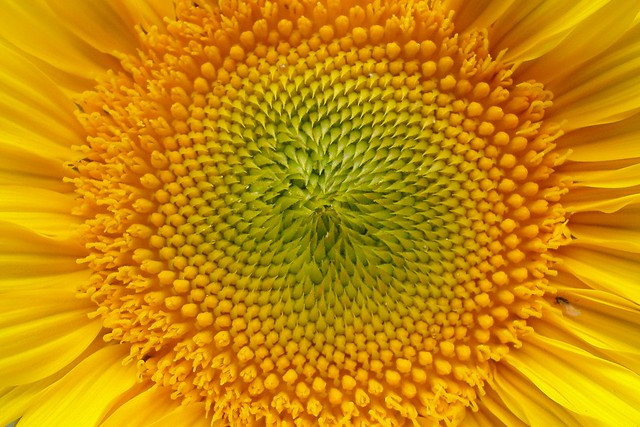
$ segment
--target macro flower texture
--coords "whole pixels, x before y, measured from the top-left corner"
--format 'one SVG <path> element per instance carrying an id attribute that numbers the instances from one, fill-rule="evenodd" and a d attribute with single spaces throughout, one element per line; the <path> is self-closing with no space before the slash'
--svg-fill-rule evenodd
<path id="1" fill-rule="evenodd" d="M 0 21 L 0 426 L 17 421 L 17 427 L 222 426 L 640 426 L 640 2 L 628 0 L 172 0 L 1 1 Z"/>

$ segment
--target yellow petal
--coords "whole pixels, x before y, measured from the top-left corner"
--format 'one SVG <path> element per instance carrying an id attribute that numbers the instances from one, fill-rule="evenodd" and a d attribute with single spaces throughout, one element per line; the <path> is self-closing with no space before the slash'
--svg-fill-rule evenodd
<path id="1" fill-rule="evenodd" d="M 9 388 L 5 391 L 0 392 L 0 425 L 5 426 L 16 420 L 25 412 L 28 407 L 32 405 L 38 394 L 47 386 L 52 383 L 45 380 L 23 386 L 13 387 Z"/>
<path id="2" fill-rule="evenodd" d="M 576 25 L 562 42 L 549 52 L 525 65 L 520 69 L 526 77 L 541 80 L 555 93 L 560 93 L 564 83 L 571 85 L 576 73 L 582 72 L 582 64 L 591 58 L 595 58 L 615 43 L 633 24 L 634 17 L 640 10 L 640 3 L 625 1 L 610 1 L 602 7 Z M 572 80 L 567 83 L 565 79 Z"/>
<path id="3" fill-rule="evenodd" d="M 132 24 L 137 25 L 139 24 L 145 26 L 162 24 L 165 18 L 175 19 L 175 2 L 172 0 L 161 0 L 150 2 L 143 0 L 118 0 L 116 6 L 119 12 L 128 16 L 128 21 Z"/>
<path id="4" fill-rule="evenodd" d="M 87 349 L 71 363 L 53 374 L 38 381 L 22 385 L 0 389 L 0 425 L 4 426 L 13 421 L 21 417 L 31 405 L 36 405 L 42 394 L 49 387 L 67 374 L 72 369 L 86 357 L 94 353 L 104 346 L 102 339 L 98 339 L 93 341 Z"/>
<path id="5" fill-rule="evenodd" d="M 118 427 L 126 425 L 147 426 L 159 420 L 165 415 L 180 406 L 180 402 L 170 399 L 165 390 L 158 388 L 150 388 L 128 400 L 119 407 L 100 424 L 101 427 Z"/>
<path id="6" fill-rule="evenodd" d="M 99 350 L 83 360 L 66 375 L 42 393 L 38 402 L 30 407 L 20 421 L 21 427 L 64 426 L 95 426 L 111 410 L 116 407 L 122 395 L 136 384 L 136 368 L 132 365 L 123 366 L 122 361 L 127 353 L 127 347 L 123 345 L 110 345 Z"/>
<path id="7" fill-rule="evenodd" d="M 70 195 L 44 189 L 19 186 L 2 186 L 3 190 L 0 196 L 0 212 L 32 212 L 55 213 L 61 214 L 68 213 L 75 206 L 75 202 Z"/>
<path id="8" fill-rule="evenodd" d="M 100 52 L 70 31 L 70 23 L 61 21 L 53 12 L 45 1 L 39 0 L 33 0 L 28 3 L 18 2 L 9 2 L 3 5 L 3 12 L 0 16 L 0 36 L 28 54 L 50 65 L 55 69 L 70 76 L 74 76 L 79 79 L 86 80 L 102 74 L 106 69 L 117 68 L 118 61 L 112 56 Z"/>
<path id="9" fill-rule="evenodd" d="M 24 148 L 30 152 L 45 154 L 55 159 L 60 159 L 62 154 L 67 156 L 71 153 L 70 146 L 81 142 L 81 133 L 80 126 L 73 114 L 74 106 L 72 102 L 50 77 L 39 69 L 26 57 L 5 41 L 0 39 L 0 98 L 0 137 L 3 142 L 17 148 Z"/>
<path id="10" fill-rule="evenodd" d="M 558 290 L 558 295 L 565 299 L 561 303 L 555 304 L 552 310 L 545 314 L 544 321 L 536 326 L 536 330 L 545 336 L 570 343 L 622 365 L 635 372 L 640 372 L 640 336 L 637 332 L 640 325 L 640 313 L 638 305 L 609 293 L 590 289 L 578 289 L 553 283 Z M 571 304 L 571 311 L 567 310 L 566 304 Z"/>
<path id="11" fill-rule="evenodd" d="M 66 214 L 40 213 L 0 212 L 0 221 L 10 222 L 24 227 L 28 227 L 39 234 L 57 239 L 62 238 L 68 238 L 73 231 L 73 226 L 80 223 L 77 217 Z"/>
<path id="12" fill-rule="evenodd" d="M 571 227 L 571 233 L 581 245 L 604 248 L 637 253 L 640 253 L 640 224 L 632 229 L 622 229 L 614 227 L 607 227 L 595 225 L 585 225 L 573 223 Z M 615 217 L 616 214 L 609 214 Z"/>
<path id="13" fill-rule="evenodd" d="M 23 56 L 18 54 L 15 49 L 8 46 L 5 41 L 0 41 L 0 181 L 5 185 L 14 185 L 44 188 L 56 191 L 69 191 L 70 186 L 61 182 L 64 172 L 64 162 L 72 160 L 77 157 L 71 150 L 71 145 L 81 143 L 79 125 L 72 113 L 74 108 L 73 104 L 51 79 Z"/>
<path id="14" fill-rule="evenodd" d="M 10 111 L 22 112 L 26 119 L 28 114 L 24 114 L 23 104 L 32 106 L 33 110 L 31 113 L 39 115 L 36 120 L 48 117 L 52 125 L 56 123 L 62 123 L 79 128 L 72 113 L 73 109 L 73 104 L 57 86 L 49 76 L 33 66 L 28 56 L 13 46 L 5 39 L 0 44 L 0 52 L 2 52 L 0 76 L 1 88 L 3 95 L 3 104 L 6 111 L 3 111 L 3 117 Z M 68 144 L 68 141 L 52 141 L 58 144 Z"/>
<path id="15" fill-rule="evenodd" d="M 640 56 L 640 24 L 629 31 L 603 54 L 581 66 L 579 72 L 573 73 L 564 86 L 558 86 L 555 91 L 554 105 L 548 117 L 554 120 L 566 120 L 565 131 L 582 127 L 614 122 L 632 116 L 640 110 Z"/>
<path id="16" fill-rule="evenodd" d="M 8 281 L 23 278 L 36 279 L 45 276 L 62 274 L 74 272 L 85 269 L 76 263 L 76 258 L 66 255 L 58 255 L 50 254 L 45 256 L 27 253 L 12 253 L 0 252 L 0 269 L 4 280 Z"/>
<path id="17" fill-rule="evenodd" d="M 605 165 L 601 164 L 592 165 L 591 163 L 583 164 L 589 166 L 580 171 L 564 172 L 571 176 L 577 186 L 604 188 L 620 188 L 636 186 L 640 185 L 640 164 L 635 164 L 624 167 L 621 165 L 627 162 L 617 161 L 611 165 L 607 164 L 606 169 L 602 170 Z M 620 167 L 615 167 L 615 163 L 619 163 Z M 594 170 L 597 165 L 599 170 Z"/>
<path id="18" fill-rule="evenodd" d="M 118 68 L 118 62 L 111 53 L 116 49 L 122 52 L 135 53 L 136 44 L 135 25 L 142 25 L 147 27 L 161 23 L 164 17 L 174 18 L 174 5 L 172 1 L 162 0 L 147 2 L 141 0 L 125 1 L 108 1 L 100 0 L 88 2 L 79 1 L 61 2 L 34 0 L 27 5 L 17 2 L 4 6 L 4 11 L 0 18 L 0 33 L 13 45 L 22 50 L 31 63 L 59 85 L 65 93 L 74 94 L 93 87 L 95 78 L 107 69 Z M 37 28 L 39 31 L 25 31 L 26 28 Z"/>
<path id="19" fill-rule="evenodd" d="M 570 160 L 578 162 L 595 162 L 624 159 L 628 159 L 640 157 L 640 146 L 637 142 L 640 138 L 640 115 L 636 114 L 623 120 L 603 125 L 586 127 L 569 132 L 563 136 L 561 140 L 562 148 L 568 148 L 572 150 Z"/>
<path id="20" fill-rule="evenodd" d="M 78 241 L 73 238 L 70 231 L 54 238 L 39 234 L 19 225 L 4 221 L 0 221 L 0 235 L 4 236 L 0 243 L 0 256 L 5 254 L 16 255 L 23 254 L 27 256 L 31 256 L 33 264 L 37 264 L 41 258 L 48 256 L 62 257 L 67 256 L 69 260 L 69 264 L 75 264 L 75 260 L 84 254 L 84 249 Z M 73 227 L 73 223 L 69 222 L 69 228 Z"/>
<path id="21" fill-rule="evenodd" d="M 0 300 L 0 326 L 4 327 L 17 325 L 36 319 L 56 314 L 80 310 L 92 307 L 92 303 L 76 297 L 78 275 L 65 275 L 57 276 L 57 282 L 42 283 L 49 286 L 46 292 L 40 287 L 19 287 L 3 293 L 3 297 Z"/>
<path id="22" fill-rule="evenodd" d="M 164 17 L 174 18 L 174 3 L 169 0 L 158 0 L 151 2 L 147 2 L 139 0 L 129 1 L 120 0 L 116 1 L 97 0 L 97 1 L 70 0 L 63 2 L 50 2 L 49 6 L 62 23 L 67 23 L 67 29 L 80 39 L 85 41 L 100 52 L 111 54 L 115 51 L 131 54 L 135 54 L 137 45 L 137 35 L 135 27 L 141 25 L 148 27 L 153 25 L 162 26 Z"/>
<path id="23" fill-rule="evenodd" d="M 5 426 L 11 422 L 19 418 L 39 399 L 39 395 L 48 387 L 57 381 L 73 368 L 82 357 L 81 355 L 73 362 L 52 375 L 35 382 L 23 385 L 8 388 L 4 391 L 0 393 L 0 425 Z M 88 351 L 93 352 L 90 347 Z"/>
<path id="24" fill-rule="evenodd" d="M 640 218 L 640 204 L 632 204 L 621 209 L 614 213 L 615 215 L 595 211 L 583 212 L 572 215 L 571 220 L 573 226 L 578 225 L 597 226 L 610 228 L 614 228 L 622 230 L 636 230 L 640 225 L 637 218 Z"/>
<path id="25" fill-rule="evenodd" d="M 127 54 L 135 54 L 137 37 L 133 26 L 137 23 L 131 22 L 119 2 L 109 2 L 100 0 L 88 2 L 80 0 L 70 0 L 63 2 L 50 2 L 50 6 L 53 13 L 63 25 L 67 24 L 65 29 L 69 31 L 77 38 L 84 41 L 99 52 L 111 54 L 116 50 Z"/>
<path id="26" fill-rule="evenodd" d="M 27 322 L 10 326 L 3 326 L 0 330 L 0 347 L 2 351 L 0 358 L 0 380 L 2 385 L 17 385 L 39 380 L 63 368 L 84 351 L 97 335 L 101 328 L 101 323 L 99 319 L 89 320 L 87 316 L 88 309 L 57 313 L 43 317 L 37 317 Z M 32 312 L 37 316 L 37 306 Z M 21 303 L 26 304 L 25 299 Z"/>
<path id="27" fill-rule="evenodd" d="M 204 404 L 199 404 L 182 405 L 174 409 L 154 423 L 149 425 L 149 427 L 162 427 L 166 426 L 179 427 L 209 427 L 211 423 L 209 422 L 205 416 Z"/>
<path id="28" fill-rule="evenodd" d="M 505 57 L 508 62 L 520 62 L 540 57 L 558 45 L 574 27 L 608 3 L 608 0 L 599 0 L 595 1 L 583 0 L 569 3 L 550 0 L 544 1 L 516 2 L 497 20 L 492 29 L 493 52 L 498 52 L 504 49 L 509 49 Z"/>
<path id="29" fill-rule="evenodd" d="M 604 360 L 570 344 L 544 337 L 538 334 L 523 336 L 523 346 L 519 351 L 509 352 L 503 360 L 532 382 L 545 395 L 558 404 L 577 414 L 595 419 L 607 425 L 632 425 L 640 419 L 640 409 L 632 403 L 637 400 L 637 393 L 640 388 L 640 377 L 635 373 L 614 363 Z"/>
<path id="30" fill-rule="evenodd" d="M 593 289 L 606 291 L 633 301 L 640 301 L 640 287 L 638 287 L 638 277 L 640 277 L 640 257 L 636 254 L 626 254 L 621 252 L 610 250 L 606 252 L 572 245 L 561 249 L 562 261 L 557 268 L 571 273 Z"/>
<path id="31" fill-rule="evenodd" d="M 515 424 L 530 426 L 551 426 L 582 427 L 583 425 L 572 413 L 552 400 L 530 381 L 519 373 L 506 366 L 498 366 L 494 380 L 495 386 L 493 391 L 489 392 L 487 397 L 482 397 L 482 405 L 495 393 L 498 401 L 516 416 L 520 422 Z M 514 425 L 510 422 L 505 425 Z"/>
<path id="32" fill-rule="evenodd" d="M 631 205 L 640 203 L 640 195 L 639 186 L 629 187 L 630 188 L 614 189 L 582 188 L 576 188 L 571 191 L 564 197 L 563 202 L 564 207 L 570 212 L 580 212 L 595 211 L 609 213 L 613 213 Z"/>
<path id="33" fill-rule="evenodd" d="M 30 138 L 22 141 L 23 147 L 17 147 L 10 142 L 18 139 L 17 134 L 6 136 L 6 130 L 0 130 L 0 176 L 7 177 L 1 180 L 4 186 L 26 186 L 30 184 L 35 184 L 39 186 L 31 188 L 45 188 L 56 191 L 68 191 L 69 186 L 63 182 L 61 178 L 64 173 L 64 164 L 48 153 L 35 153 L 29 152 L 28 147 L 24 147 L 25 142 L 31 143 L 42 137 Z M 23 132 L 17 131 L 18 136 Z"/>
<path id="34" fill-rule="evenodd" d="M 70 196 L 57 192 L 39 188 L 33 188 L 18 186 L 5 186 L 0 194 L 0 222 L 9 222 L 34 231 L 38 234 L 56 239 L 70 238 L 73 230 L 80 222 L 79 218 L 71 215 L 70 213 L 74 206 L 74 200 Z"/>
<path id="35" fill-rule="evenodd" d="M 480 0 L 471 2 L 462 0 L 452 0 L 447 2 L 447 7 L 455 11 L 454 20 L 457 31 L 462 32 L 473 29 L 479 29 L 488 28 L 511 7 L 513 6 L 515 0 Z"/>
<path id="36" fill-rule="evenodd" d="M 68 289 L 76 291 L 81 283 L 86 283 L 89 277 L 90 271 L 83 269 L 77 271 L 61 274 L 39 275 L 28 275 L 24 274 L 19 277 L 10 277 L 0 276 L 0 293 L 5 293 L 9 291 L 29 291 L 36 290 L 37 292 L 44 293 L 46 289 Z"/>
<path id="37" fill-rule="evenodd" d="M 488 389 L 486 394 L 480 398 L 478 412 L 474 412 L 468 411 L 463 423 L 464 426 L 482 427 L 503 425 L 511 427 L 526 427 L 528 426 L 512 412 L 499 397 L 494 390 Z"/>

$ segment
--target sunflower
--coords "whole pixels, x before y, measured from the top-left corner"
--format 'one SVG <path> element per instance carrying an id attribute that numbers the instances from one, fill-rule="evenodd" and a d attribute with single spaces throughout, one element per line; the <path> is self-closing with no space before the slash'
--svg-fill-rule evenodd
<path id="1" fill-rule="evenodd" d="M 2 1 L 0 32 L 0 426 L 19 419 L 17 426 L 500 426 L 640 426 L 640 142 L 640 3 L 626 0 L 425 0 L 385 0 L 55 1 Z"/>

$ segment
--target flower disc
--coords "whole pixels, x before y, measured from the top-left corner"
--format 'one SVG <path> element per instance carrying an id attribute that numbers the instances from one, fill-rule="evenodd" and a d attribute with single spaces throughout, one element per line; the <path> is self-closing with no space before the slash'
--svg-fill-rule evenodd
<path id="1" fill-rule="evenodd" d="M 376 8 L 341 2 L 220 2 L 220 6 L 183 1 L 165 27 L 140 30 L 142 48 L 137 57 L 121 55 L 123 71 L 104 75 L 96 89 L 78 100 L 80 119 L 89 136 L 74 176 L 89 256 L 83 260 L 93 271 L 92 282 L 80 291 L 94 301 L 108 331 L 104 339 L 129 343 L 141 376 L 173 390 L 173 398 L 205 402 L 211 417 L 237 426 L 258 423 L 376 423 L 388 425 L 460 420 L 475 404 L 491 374 L 489 364 L 519 345 L 529 317 L 538 317 L 555 259 L 547 252 L 565 241 L 564 212 L 559 202 L 565 186 L 552 173 L 563 160 L 553 142 L 560 132 L 542 119 L 552 96 L 539 83 L 511 81 L 512 70 L 490 56 L 484 32 L 456 33 L 448 13 L 439 1 L 383 2 Z"/>

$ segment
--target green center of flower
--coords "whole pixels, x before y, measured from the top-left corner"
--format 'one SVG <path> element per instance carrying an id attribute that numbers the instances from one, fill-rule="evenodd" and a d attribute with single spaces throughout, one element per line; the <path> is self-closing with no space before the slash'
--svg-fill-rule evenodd
<path id="1" fill-rule="evenodd" d="M 530 316 L 538 316 L 553 262 L 547 251 L 564 241 L 564 212 L 557 202 L 564 191 L 551 172 L 562 159 L 554 150 L 555 129 L 542 121 L 550 96 L 538 83 L 512 83 L 509 68 L 489 57 L 482 32 L 457 35 L 439 2 L 397 3 L 366 8 L 291 2 L 285 7 L 183 5 L 178 6 L 178 19 L 162 31 L 152 28 L 141 34 L 141 57 L 123 57 L 121 70 L 105 76 L 95 91 L 82 96 L 79 117 L 89 134 L 75 181 L 81 199 L 77 213 L 87 219 L 82 230 L 90 254 L 83 260 L 95 274 L 81 293 L 93 299 L 110 332 L 104 338 L 131 344 L 131 360 L 137 360 L 142 377 L 172 389 L 174 398 L 206 402 L 211 418 L 237 423 L 284 420 L 310 425 L 319 419 L 328 424 L 344 422 L 459 420 L 474 403 L 490 373 L 490 365 L 519 343 Z"/>

